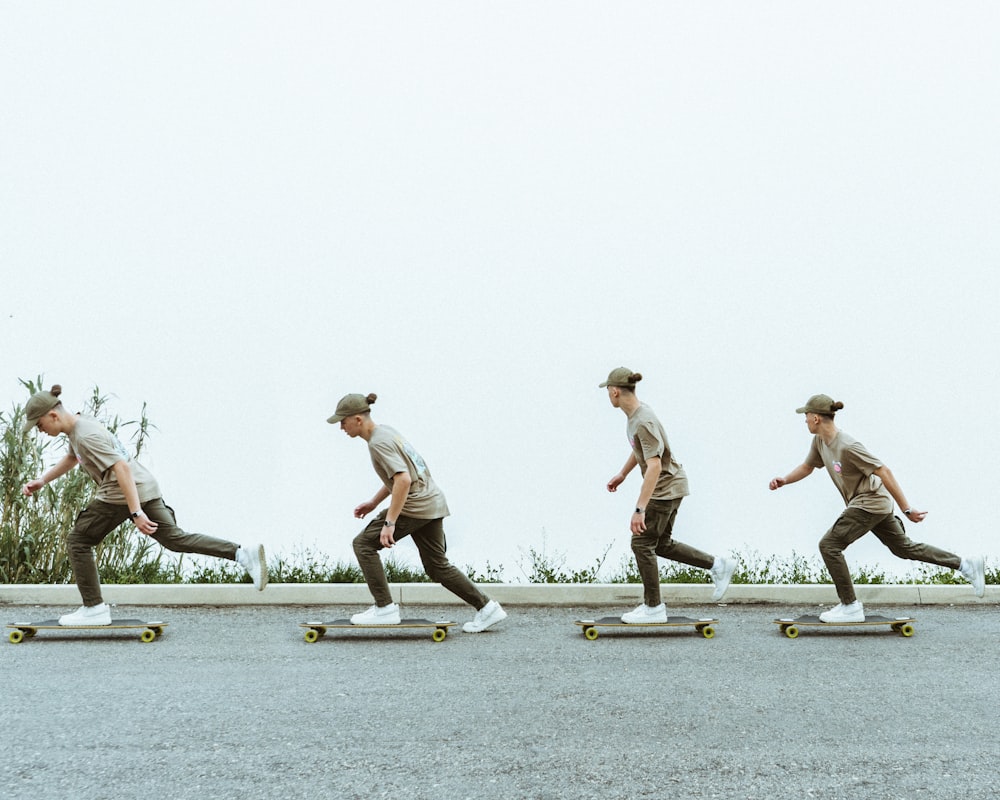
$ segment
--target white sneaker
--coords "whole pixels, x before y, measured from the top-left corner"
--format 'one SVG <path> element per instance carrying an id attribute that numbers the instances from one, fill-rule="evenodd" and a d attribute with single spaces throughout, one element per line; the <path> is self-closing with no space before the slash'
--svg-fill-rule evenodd
<path id="1" fill-rule="evenodd" d="M 268 574 L 264 546 L 260 544 L 250 548 L 239 547 L 236 553 L 236 561 L 248 572 L 252 579 L 254 587 L 259 591 L 263 591 L 268 582 Z"/>
<path id="2" fill-rule="evenodd" d="M 665 604 L 661 603 L 658 607 L 649 607 L 644 604 L 640 605 L 635 609 L 622 615 L 621 620 L 627 624 L 667 622 L 668 618 Z"/>
<path id="3" fill-rule="evenodd" d="M 401 621 L 398 604 L 392 603 L 383 607 L 379 607 L 374 605 L 365 611 L 354 615 L 350 618 L 351 624 L 358 625 L 398 625 Z"/>
<path id="4" fill-rule="evenodd" d="M 94 606 L 82 606 L 76 611 L 60 617 L 58 622 L 62 626 L 102 626 L 111 624 L 110 608 L 104 602 Z"/>
<path id="5" fill-rule="evenodd" d="M 483 608 L 478 611 L 473 619 L 463 625 L 463 631 L 467 633 L 476 633 L 481 632 L 507 618 L 507 614 L 496 601 L 490 600 Z"/>
<path id="6" fill-rule="evenodd" d="M 730 584 L 732 576 L 736 568 L 737 564 L 736 560 L 724 557 L 717 557 L 710 571 L 710 574 L 715 585 L 715 589 L 711 597 L 711 602 L 717 602 L 722 599 Z"/>
<path id="7" fill-rule="evenodd" d="M 839 604 L 833 608 L 819 615 L 819 620 L 826 623 L 841 622 L 864 622 L 865 618 L 863 606 L 861 602 L 856 600 L 852 603 L 847 605 Z"/>
<path id="8" fill-rule="evenodd" d="M 981 555 L 967 559 L 963 558 L 959 571 L 973 586 L 974 592 L 977 597 L 983 597 L 985 590 L 985 559 Z"/>

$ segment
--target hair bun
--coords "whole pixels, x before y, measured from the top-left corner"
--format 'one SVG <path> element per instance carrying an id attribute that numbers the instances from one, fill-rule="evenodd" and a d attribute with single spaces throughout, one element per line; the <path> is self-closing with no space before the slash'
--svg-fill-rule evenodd
<path id="1" fill-rule="evenodd" d="M 642 380 L 642 373 L 632 373 L 629 377 L 629 383 L 636 383 Z"/>
<path id="2" fill-rule="evenodd" d="M 375 403 L 377 399 L 377 395 L 374 393 L 369 393 L 365 399 L 368 404 L 371 405 Z"/>
<path id="3" fill-rule="evenodd" d="M 58 397 L 62 391 L 62 387 L 58 384 L 54 384 L 50 390 L 50 392 L 53 396 Z"/>
<path id="4" fill-rule="evenodd" d="M 838 411 L 844 408 L 844 404 L 840 401 L 836 401 L 831 405 L 831 410 Z"/>

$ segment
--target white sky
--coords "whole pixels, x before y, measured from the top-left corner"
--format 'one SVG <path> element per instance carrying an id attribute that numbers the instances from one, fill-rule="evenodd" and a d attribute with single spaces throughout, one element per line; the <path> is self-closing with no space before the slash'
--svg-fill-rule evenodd
<path id="1" fill-rule="evenodd" d="M 932 512 L 913 536 L 962 553 L 1000 553 L 992 521 L 996 485 L 1000 259 L 1000 11 L 994 2 L 760 3 L 578 2 L 288 3 L 4 3 L 0 9 L 0 389 L 4 407 L 27 400 L 17 380 L 43 374 L 77 410 L 95 384 L 117 396 L 122 417 L 136 416 L 144 399 L 158 428 L 146 459 L 184 527 L 289 553 L 304 545 L 346 560 L 358 523 L 351 510 L 379 487 L 363 444 L 324 422 L 345 392 L 379 393 L 373 418 L 402 430 L 424 456 L 449 500 L 449 551 L 458 565 L 503 565 L 512 580 L 528 547 L 566 556 L 568 568 L 589 566 L 610 543 L 609 568 L 628 553 L 627 521 L 639 490 L 638 472 L 613 496 L 603 486 L 628 457 L 624 418 L 596 385 L 619 364 L 645 373 L 638 395 L 660 414 L 693 488 L 679 515 L 676 538 L 712 552 L 816 553 L 816 542 L 842 509 L 825 473 L 773 494 L 766 482 L 802 462 L 810 440 L 796 408 L 817 391 L 846 403 L 837 422 L 892 467 L 913 504 Z M 907 569 L 870 537 L 849 550 L 850 561 Z M 409 542 L 398 553 L 417 564 Z"/>

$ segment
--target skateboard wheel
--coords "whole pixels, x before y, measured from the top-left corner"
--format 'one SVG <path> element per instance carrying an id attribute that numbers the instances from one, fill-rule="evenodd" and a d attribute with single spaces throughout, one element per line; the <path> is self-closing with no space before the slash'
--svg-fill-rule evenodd
<path id="1" fill-rule="evenodd" d="M 25 638 L 24 633 L 20 630 L 15 629 L 10 632 L 8 638 L 10 643 L 17 644 L 21 642 Z"/>
<path id="2" fill-rule="evenodd" d="M 152 629 L 156 637 L 157 637 L 161 636 L 163 632 L 163 628 L 158 626 L 157 627 L 153 627 Z"/>
<path id="3" fill-rule="evenodd" d="M 310 629 L 305 632 L 304 636 L 304 640 L 308 643 L 313 643 L 317 641 L 320 635 L 316 629 Z"/>
<path id="4" fill-rule="evenodd" d="M 434 642 L 441 642 L 446 638 L 447 634 L 447 630 L 444 628 L 436 628 L 432 634 L 432 638 Z"/>
<path id="5" fill-rule="evenodd" d="M 912 624 L 906 623 L 898 628 L 900 634 L 905 637 L 910 637 L 913 635 L 914 631 Z"/>
<path id="6" fill-rule="evenodd" d="M 714 628 L 709 625 L 698 627 L 698 629 L 705 639 L 710 639 L 714 637 L 715 633 Z"/>
<path id="7" fill-rule="evenodd" d="M 797 626 L 792 625 L 782 627 L 782 631 L 788 638 L 793 639 L 797 638 L 799 632 Z"/>
<path id="8" fill-rule="evenodd" d="M 587 639 L 592 641 L 597 639 L 599 635 L 599 630 L 595 627 L 588 627 L 584 629 L 584 635 Z"/>
<path id="9" fill-rule="evenodd" d="M 157 635 L 154 629 L 147 629 L 142 631 L 140 638 L 142 642 L 147 643 L 151 642 L 155 640 Z"/>

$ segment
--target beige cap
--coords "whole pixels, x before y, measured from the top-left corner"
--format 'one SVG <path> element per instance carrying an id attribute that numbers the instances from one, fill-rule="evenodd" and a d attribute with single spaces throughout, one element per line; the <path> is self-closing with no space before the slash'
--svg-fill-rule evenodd
<path id="1" fill-rule="evenodd" d="M 40 418 L 60 404 L 59 396 L 62 390 L 60 385 L 54 385 L 51 390 L 37 392 L 31 396 L 25 407 L 26 420 L 21 430 L 26 433 L 36 426 Z"/>
<path id="2" fill-rule="evenodd" d="M 812 413 L 824 415 L 831 415 L 840 409 L 834 408 L 835 404 L 831 397 L 824 394 L 818 394 L 810 397 L 804 406 L 796 409 L 796 413 Z"/>
<path id="3" fill-rule="evenodd" d="M 630 368 L 624 367 L 620 367 L 612 370 L 609 374 L 607 380 L 599 384 L 599 388 L 604 388 L 609 386 L 624 387 L 634 387 L 636 382 L 633 378 L 634 373 Z M 637 380 L 642 380 L 640 375 Z"/>
<path id="4" fill-rule="evenodd" d="M 337 405 L 335 414 L 327 419 L 327 423 L 334 424 L 339 423 L 345 418 L 370 411 L 370 405 L 368 399 L 365 395 L 357 394 L 348 394 L 341 399 Z"/>

